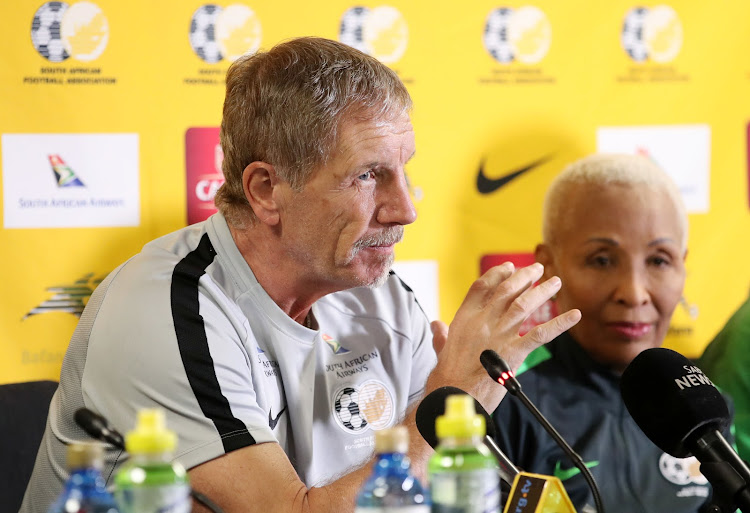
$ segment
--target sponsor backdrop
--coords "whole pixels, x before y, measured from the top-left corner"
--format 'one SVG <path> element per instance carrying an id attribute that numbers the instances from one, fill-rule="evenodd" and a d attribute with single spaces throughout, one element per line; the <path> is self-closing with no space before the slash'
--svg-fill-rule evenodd
<path id="1" fill-rule="evenodd" d="M 750 135 L 750 61 L 742 58 L 750 47 L 750 3 L 740 0 L 712 4 L 695 0 L 664 3 L 537 0 L 527 3 L 480 0 L 459 4 L 442 0 L 289 2 L 252 1 L 211 3 L 199 0 L 153 2 L 104 0 L 51 2 L 25 0 L 0 4 L 4 43 L 0 55 L 0 144 L 2 172 L 0 382 L 58 377 L 65 348 L 91 292 L 106 274 L 154 238 L 211 215 L 213 194 L 223 181 L 218 137 L 225 71 L 236 57 L 298 35 L 317 35 L 340 40 L 376 56 L 399 74 L 413 95 L 418 156 L 407 170 L 420 217 L 397 250 L 398 268 L 417 293 L 429 315 L 450 321 L 470 283 L 483 269 L 507 258 L 526 263 L 540 237 L 541 205 L 545 188 L 566 163 L 596 150 L 644 153 L 678 181 L 690 211 L 691 226 L 685 297 L 675 314 L 667 345 L 695 357 L 749 292 L 748 142 Z M 555 305 L 547 305 L 526 326 L 550 316 Z"/>

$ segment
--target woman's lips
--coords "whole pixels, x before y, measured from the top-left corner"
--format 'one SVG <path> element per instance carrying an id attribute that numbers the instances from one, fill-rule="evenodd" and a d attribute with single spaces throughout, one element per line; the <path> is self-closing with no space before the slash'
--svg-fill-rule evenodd
<path id="1" fill-rule="evenodd" d="M 607 323 L 608 327 L 617 333 L 627 338 L 636 339 L 643 337 L 650 333 L 653 328 L 653 323 L 642 323 L 620 322 Z"/>

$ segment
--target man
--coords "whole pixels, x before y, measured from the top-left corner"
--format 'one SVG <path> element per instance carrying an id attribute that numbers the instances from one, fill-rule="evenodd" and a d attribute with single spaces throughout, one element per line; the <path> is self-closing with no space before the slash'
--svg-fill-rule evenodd
<path id="1" fill-rule="evenodd" d="M 61 458 L 65 443 L 84 436 L 71 420 L 74 410 L 85 405 L 105 415 L 119 430 L 129 429 L 139 408 L 157 406 L 166 409 L 168 426 L 178 433 L 178 457 L 189 469 L 191 485 L 229 511 L 352 511 L 357 491 L 369 473 L 373 431 L 403 421 L 409 428 L 412 441 L 410 455 L 417 471 L 423 470 L 431 449 L 419 438 L 411 407 L 423 393 L 448 384 L 464 388 L 492 411 L 504 394 L 486 375 L 478 360 L 482 349 L 495 348 L 516 368 L 530 351 L 577 323 L 579 313 L 572 310 L 521 338 L 517 333 L 522 321 L 561 286 L 556 277 L 532 289 L 544 270 L 538 265 L 516 271 L 508 264 L 492 270 L 473 285 L 449 330 L 439 322 L 431 327 L 410 290 L 390 270 L 394 246 L 416 217 L 403 170 L 415 151 L 408 92 L 393 72 L 379 62 L 343 44 L 317 38 L 302 38 L 283 43 L 266 52 L 239 59 L 229 70 L 221 133 L 226 182 L 217 195 L 218 215 L 147 244 L 141 253 L 115 270 L 93 294 L 65 357 L 59 390 L 52 403 L 49 422 L 22 512 L 43 512 L 65 478 Z M 117 467 L 119 453 L 109 454 L 105 476 Z"/>

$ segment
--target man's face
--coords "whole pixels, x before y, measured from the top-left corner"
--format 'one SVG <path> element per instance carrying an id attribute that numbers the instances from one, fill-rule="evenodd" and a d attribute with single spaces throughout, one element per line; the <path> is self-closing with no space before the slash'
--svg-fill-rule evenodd
<path id="1" fill-rule="evenodd" d="M 662 345 L 674 309 L 681 298 L 685 278 L 684 255 L 679 215 L 668 195 L 662 191 L 618 185 L 600 186 L 587 185 L 576 189 L 567 198 L 568 210 L 559 222 L 556 239 L 551 246 L 554 264 L 547 272 L 559 275 L 563 285 L 557 297 L 560 311 L 578 307 L 582 313 L 582 320 L 570 330 L 572 335 L 594 359 L 618 372 L 622 372 L 640 351 Z"/>
<path id="2" fill-rule="evenodd" d="M 338 145 L 328 162 L 315 170 L 302 191 L 296 192 L 287 187 L 282 188 L 281 226 L 282 240 L 288 254 L 304 271 L 311 287 L 338 290 L 359 286 L 371 286 L 381 283 L 387 276 L 394 258 L 394 246 L 403 236 L 403 226 L 416 220 L 416 212 L 410 197 L 405 174 L 405 166 L 415 152 L 414 134 L 408 115 L 404 114 L 388 121 L 360 121 L 344 120 L 339 128 Z"/>

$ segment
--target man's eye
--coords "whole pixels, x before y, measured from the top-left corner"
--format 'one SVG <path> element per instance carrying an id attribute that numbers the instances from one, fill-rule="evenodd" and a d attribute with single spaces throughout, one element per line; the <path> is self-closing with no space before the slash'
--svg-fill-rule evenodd
<path id="1" fill-rule="evenodd" d="M 372 171 L 366 171 L 368 172 L 362 174 L 358 176 L 358 180 L 368 180 L 374 177 L 374 172 Z"/>

